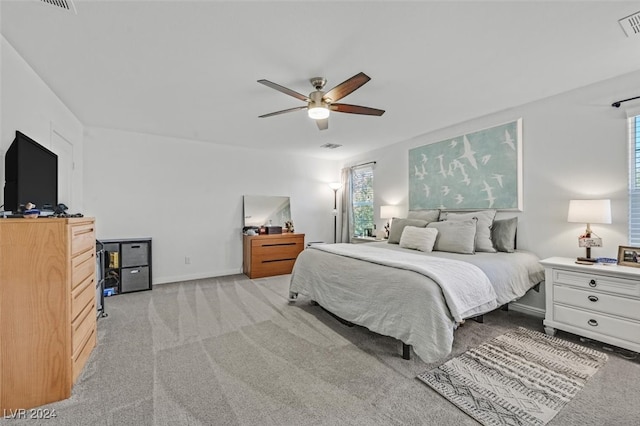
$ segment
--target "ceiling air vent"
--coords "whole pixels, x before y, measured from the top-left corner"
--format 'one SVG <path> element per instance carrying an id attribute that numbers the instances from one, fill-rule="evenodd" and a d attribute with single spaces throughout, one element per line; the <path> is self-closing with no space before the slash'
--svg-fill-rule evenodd
<path id="1" fill-rule="evenodd" d="M 323 145 L 321 145 L 321 148 L 334 149 L 341 147 L 342 145 L 339 144 L 327 143 Z"/>
<path id="2" fill-rule="evenodd" d="M 640 12 L 636 13 L 621 19 L 619 21 L 620 24 L 628 37 L 635 36 L 640 36 Z"/>
<path id="3" fill-rule="evenodd" d="M 77 11 L 73 2 L 73 0 L 41 0 L 42 2 L 50 4 L 54 6 L 56 6 L 66 10 L 71 11 L 75 14 L 77 14 Z"/>

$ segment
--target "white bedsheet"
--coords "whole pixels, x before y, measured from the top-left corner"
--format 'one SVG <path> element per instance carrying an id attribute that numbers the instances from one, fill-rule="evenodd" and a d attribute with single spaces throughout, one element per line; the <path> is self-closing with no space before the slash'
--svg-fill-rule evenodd
<path id="1" fill-rule="evenodd" d="M 305 249 L 298 257 L 291 277 L 290 291 L 309 297 L 334 314 L 348 321 L 365 327 L 374 332 L 393 337 L 413 347 L 415 354 L 426 362 L 434 362 L 448 355 L 451 351 L 456 323 L 450 311 L 440 286 L 432 279 L 408 269 L 400 269 L 315 249 Z M 485 272 L 496 292 L 498 305 L 519 298 L 530 288 L 544 279 L 544 269 L 538 264 L 536 256 L 529 252 L 505 253 L 481 253 L 474 255 L 458 255 L 440 252 L 424 253 L 403 249 L 395 245 L 381 242 L 353 245 L 368 251 L 376 248 L 386 253 L 400 252 L 428 258 L 452 258 L 473 263 Z M 489 307 L 480 314 L 494 309 Z"/>
<path id="2" fill-rule="evenodd" d="M 451 315 L 456 322 L 460 322 L 464 319 L 495 309 L 497 305 L 497 296 L 486 274 L 478 267 L 470 263 L 451 259 L 428 257 L 413 253 L 384 250 L 374 246 L 351 244 L 320 244 L 311 248 L 391 267 L 413 271 L 432 279 L 440 286 Z"/>

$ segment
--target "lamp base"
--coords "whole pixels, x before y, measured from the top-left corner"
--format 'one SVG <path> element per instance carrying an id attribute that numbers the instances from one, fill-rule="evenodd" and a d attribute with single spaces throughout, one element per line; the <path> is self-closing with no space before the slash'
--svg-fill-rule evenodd
<path id="1" fill-rule="evenodd" d="M 577 257 L 577 261 L 580 262 L 596 263 L 597 261 L 597 259 L 588 257 Z"/>

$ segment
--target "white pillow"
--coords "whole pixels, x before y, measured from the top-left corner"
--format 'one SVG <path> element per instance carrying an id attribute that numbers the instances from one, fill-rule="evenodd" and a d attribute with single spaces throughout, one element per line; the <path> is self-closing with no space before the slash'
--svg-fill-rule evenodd
<path id="1" fill-rule="evenodd" d="M 448 221 L 432 222 L 427 225 L 427 229 L 434 228 L 438 230 L 436 241 L 432 250 L 465 254 L 475 254 L 476 218 L 464 221 Z"/>
<path id="2" fill-rule="evenodd" d="M 434 228 L 427 228 L 411 226 L 405 226 L 402 233 L 399 244 L 400 247 L 411 249 L 416 249 L 425 252 L 432 252 L 438 232 L 438 230 Z"/>
<path id="3" fill-rule="evenodd" d="M 441 215 L 440 220 L 453 221 L 463 221 L 475 218 L 477 218 L 477 227 L 475 245 L 475 250 L 481 252 L 491 252 L 495 253 L 497 251 L 494 246 L 491 237 L 491 230 L 496 213 L 496 209 L 488 209 L 490 210 L 473 211 L 475 212 L 458 213 L 442 212 Z"/>

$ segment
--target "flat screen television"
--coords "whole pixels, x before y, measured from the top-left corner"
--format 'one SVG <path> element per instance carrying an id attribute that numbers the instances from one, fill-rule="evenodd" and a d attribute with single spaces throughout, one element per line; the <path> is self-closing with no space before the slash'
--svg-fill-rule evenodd
<path id="1" fill-rule="evenodd" d="M 35 204 L 37 208 L 41 210 L 46 207 L 53 208 L 58 205 L 58 159 L 57 155 L 17 130 L 15 138 L 5 155 L 4 211 L 20 212 L 28 202 Z"/>

